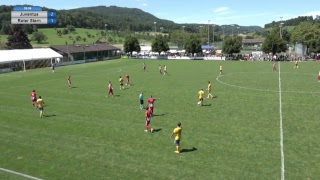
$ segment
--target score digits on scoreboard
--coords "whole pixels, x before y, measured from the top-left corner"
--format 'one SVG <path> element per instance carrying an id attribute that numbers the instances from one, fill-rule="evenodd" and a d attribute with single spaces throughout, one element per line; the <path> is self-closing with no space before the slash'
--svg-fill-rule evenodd
<path id="1" fill-rule="evenodd" d="M 42 8 L 38 6 L 15 6 L 11 13 L 11 24 L 56 24 L 57 22 L 57 18 L 56 20 L 57 14 L 57 12 L 55 11 L 42 11 Z"/>

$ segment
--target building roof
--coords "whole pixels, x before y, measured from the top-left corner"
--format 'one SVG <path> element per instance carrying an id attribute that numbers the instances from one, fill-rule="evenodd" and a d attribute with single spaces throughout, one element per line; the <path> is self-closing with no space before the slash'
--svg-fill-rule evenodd
<path id="1" fill-rule="evenodd" d="M 61 55 L 55 51 L 49 48 L 40 48 L 38 49 L 25 49 L 5 50 L 0 50 L 0 63 L 10 62 L 19 61 L 24 61 L 39 60 L 57 58 L 62 58 L 62 55 Z"/>
<path id="2" fill-rule="evenodd" d="M 72 53 L 89 52 L 105 51 L 108 50 L 120 50 L 120 49 L 114 46 L 106 44 L 77 44 L 73 45 L 54 45 L 49 47 L 54 50 L 60 52 L 58 51 L 65 53 Z"/>
<path id="3" fill-rule="evenodd" d="M 264 39 L 242 39 L 242 43 L 263 43 L 264 41 Z"/>

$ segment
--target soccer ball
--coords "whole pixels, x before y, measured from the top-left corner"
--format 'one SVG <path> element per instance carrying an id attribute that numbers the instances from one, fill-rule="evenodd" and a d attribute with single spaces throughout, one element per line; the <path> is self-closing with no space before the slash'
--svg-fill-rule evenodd
<path id="1" fill-rule="evenodd" d="M 200 101 L 196 104 L 200 105 L 202 103 Z"/>

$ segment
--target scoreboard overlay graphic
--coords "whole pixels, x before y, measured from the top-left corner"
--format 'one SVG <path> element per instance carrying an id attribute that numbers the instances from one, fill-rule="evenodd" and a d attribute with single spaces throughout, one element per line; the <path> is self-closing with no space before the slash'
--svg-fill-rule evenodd
<path id="1" fill-rule="evenodd" d="M 14 7 L 11 13 L 11 24 L 51 24 L 53 25 L 57 23 L 57 18 L 56 20 L 57 14 L 57 12 L 55 11 L 42 11 L 42 8 L 38 6 L 17 6 L 15 7 Z"/>

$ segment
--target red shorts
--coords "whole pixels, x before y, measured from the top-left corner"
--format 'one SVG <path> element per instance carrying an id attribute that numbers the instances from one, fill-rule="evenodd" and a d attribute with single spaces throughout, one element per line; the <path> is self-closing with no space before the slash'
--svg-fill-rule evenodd
<path id="1" fill-rule="evenodd" d="M 153 113 L 154 107 L 149 107 L 151 112 L 152 113 Z"/>
<path id="2" fill-rule="evenodd" d="M 35 99 L 33 100 L 32 101 L 32 102 L 36 102 L 36 99 Z"/>
<path id="3" fill-rule="evenodd" d="M 320 80 L 320 75 L 318 75 L 318 80 Z"/>

